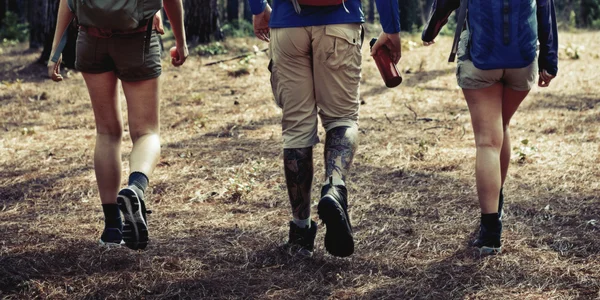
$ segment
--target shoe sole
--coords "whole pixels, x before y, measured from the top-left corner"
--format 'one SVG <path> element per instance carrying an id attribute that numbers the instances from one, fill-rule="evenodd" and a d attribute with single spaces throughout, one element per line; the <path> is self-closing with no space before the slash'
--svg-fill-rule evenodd
<path id="1" fill-rule="evenodd" d="M 289 256 L 296 257 L 309 258 L 313 256 L 313 252 L 297 245 L 294 245 L 287 243 L 283 246 L 285 250 L 285 251 Z"/>
<path id="2" fill-rule="evenodd" d="M 476 248 L 479 250 L 479 254 L 482 255 L 493 255 L 500 254 L 502 250 L 502 247 L 493 247 L 483 246 Z"/>
<path id="3" fill-rule="evenodd" d="M 122 240 L 121 243 L 119 243 L 105 242 L 100 239 L 99 241 L 99 245 L 102 247 L 110 249 L 115 248 L 120 248 L 124 243 Z"/>
<path id="4" fill-rule="evenodd" d="M 142 200 L 138 199 L 137 194 L 132 189 L 126 188 L 119 192 L 117 199 L 118 205 L 123 215 L 125 220 L 123 228 L 123 240 L 128 248 L 135 250 L 140 250 L 145 249 L 148 243 L 148 231 L 146 222 L 143 217 L 142 212 Z"/>
<path id="5" fill-rule="evenodd" d="M 348 218 L 338 201 L 328 196 L 324 196 L 319 202 L 318 207 L 318 212 L 319 218 L 326 224 L 325 245 L 326 250 L 332 255 L 340 257 L 347 257 L 354 253 L 354 243 L 351 229 Z"/>

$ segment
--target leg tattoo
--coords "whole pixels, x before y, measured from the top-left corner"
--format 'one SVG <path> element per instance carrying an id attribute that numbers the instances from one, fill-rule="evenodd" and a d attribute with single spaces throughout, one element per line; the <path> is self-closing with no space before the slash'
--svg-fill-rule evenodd
<path id="1" fill-rule="evenodd" d="M 294 218 L 301 219 L 306 219 L 310 217 L 310 196 L 314 169 L 313 164 L 313 156 L 312 147 L 306 148 L 284 149 L 284 167 L 287 187 Z"/>
<path id="2" fill-rule="evenodd" d="M 353 127 L 337 127 L 328 131 L 326 135 L 325 154 L 326 179 L 331 176 L 345 180 L 347 175 L 357 148 L 357 128 Z"/>

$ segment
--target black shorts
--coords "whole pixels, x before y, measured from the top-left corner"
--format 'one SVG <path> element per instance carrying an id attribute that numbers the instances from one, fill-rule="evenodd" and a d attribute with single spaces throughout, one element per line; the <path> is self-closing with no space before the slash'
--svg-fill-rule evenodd
<path id="1" fill-rule="evenodd" d="M 154 30 L 152 34 L 149 49 L 146 49 L 146 45 L 145 32 L 118 35 L 114 35 L 108 38 L 100 38 L 89 34 L 81 28 L 78 35 L 75 66 L 77 70 L 86 73 L 98 74 L 113 71 L 120 80 L 125 81 L 140 81 L 155 78 L 160 76 L 162 72 L 160 46 L 158 35 Z"/>

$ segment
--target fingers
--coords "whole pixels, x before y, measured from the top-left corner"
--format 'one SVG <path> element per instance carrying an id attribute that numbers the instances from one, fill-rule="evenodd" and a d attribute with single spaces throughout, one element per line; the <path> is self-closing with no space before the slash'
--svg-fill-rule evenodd
<path id="1" fill-rule="evenodd" d="M 401 46 L 400 44 L 396 45 L 392 40 L 388 40 L 388 41 L 386 44 L 390 52 L 390 57 L 393 63 L 397 65 L 401 58 Z"/>
<path id="2" fill-rule="evenodd" d="M 392 61 L 394 64 L 398 64 L 399 60 L 400 62 L 401 56 L 401 52 L 390 52 L 390 57 Z"/>
<path id="3" fill-rule="evenodd" d="M 435 40 L 434 40 L 427 42 L 428 41 L 424 41 L 422 42 L 424 46 L 429 46 L 435 43 Z"/>
<path id="4" fill-rule="evenodd" d="M 538 85 L 540 87 L 548 87 L 550 83 L 555 76 L 554 76 L 550 74 L 545 70 L 543 70 L 539 72 L 539 76 Z"/>
<path id="5" fill-rule="evenodd" d="M 189 57 L 189 52 L 187 46 L 183 46 L 177 45 L 176 47 L 177 53 L 177 57 L 172 57 L 171 61 L 173 66 L 178 67 L 184 64 L 187 59 L 188 55 Z"/>
<path id="6" fill-rule="evenodd" d="M 59 64 L 53 64 L 48 66 L 48 75 L 53 81 L 58 82 L 62 81 L 63 79 L 62 75 L 60 73 Z"/>
<path id="7" fill-rule="evenodd" d="M 188 54 L 184 52 L 186 51 L 184 50 L 179 50 L 179 47 L 178 49 L 178 54 L 176 58 L 172 58 L 172 60 L 171 62 L 173 66 L 178 67 L 184 64 L 187 58 Z"/>
<path id="8" fill-rule="evenodd" d="M 62 75 L 60 73 L 60 69 L 61 59 L 59 59 L 58 62 L 54 63 L 55 62 L 50 61 L 48 65 L 47 64 L 48 75 L 53 81 L 58 82 L 62 81 L 63 79 Z"/>
<path id="9" fill-rule="evenodd" d="M 157 31 L 160 35 L 164 34 L 164 27 L 162 21 L 161 13 L 159 12 L 155 14 L 153 21 L 153 29 Z"/>
<path id="10" fill-rule="evenodd" d="M 255 31 L 254 32 L 256 37 L 266 42 L 270 42 L 270 32 L 269 28 L 265 29 L 255 29 Z"/>
<path id="11" fill-rule="evenodd" d="M 172 65 L 176 67 L 182 66 L 185 61 L 185 58 L 177 57 L 179 58 L 172 58 Z"/>
<path id="12" fill-rule="evenodd" d="M 385 44 L 386 40 L 385 38 L 380 38 L 382 37 L 378 38 L 376 42 L 371 48 L 371 56 L 374 56 L 379 48 L 383 45 Z"/>

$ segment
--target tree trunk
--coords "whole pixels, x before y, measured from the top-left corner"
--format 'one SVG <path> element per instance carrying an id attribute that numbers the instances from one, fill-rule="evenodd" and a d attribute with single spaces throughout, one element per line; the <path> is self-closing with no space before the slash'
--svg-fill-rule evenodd
<path id="1" fill-rule="evenodd" d="M 373 24 L 375 19 L 375 0 L 369 0 L 368 5 L 368 17 L 367 19 L 369 23 Z"/>
<path id="2" fill-rule="evenodd" d="M 207 43 L 214 39 L 220 41 L 223 37 L 220 27 L 218 15 L 218 8 L 216 0 L 186 0 L 184 3 L 185 18 L 184 22 L 188 41 L 193 44 L 200 43 Z"/>
<path id="3" fill-rule="evenodd" d="M 39 25 L 43 26 L 41 31 L 43 35 L 43 49 L 42 54 L 39 60 L 40 63 L 44 63 L 48 61 L 51 53 L 54 33 L 56 26 L 57 17 L 58 11 L 58 6 L 61 0 L 50 0 L 44 2 L 47 2 L 47 7 L 46 14 L 44 17 L 44 23 Z"/>
<path id="4" fill-rule="evenodd" d="M 239 18 L 239 1 L 237 0 L 227 0 L 227 21 L 231 23 Z"/>
<path id="5" fill-rule="evenodd" d="M 29 0 L 28 7 L 28 13 L 30 33 L 30 49 L 37 49 L 41 48 L 44 44 L 46 38 L 47 22 L 48 11 L 50 6 L 52 6 L 51 3 L 56 1 L 40 0 Z M 52 25 L 53 28 L 55 25 Z"/>
<path id="6" fill-rule="evenodd" d="M 31 5 L 29 11 L 31 16 L 30 21 L 30 47 L 35 49 L 43 46 L 42 54 L 38 60 L 39 63 L 46 64 L 50 58 L 55 29 L 57 20 L 58 8 L 60 0 L 29 0 L 31 4 L 36 4 L 41 5 L 43 1 L 45 4 L 43 14 L 39 12 L 35 9 L 31 10 Z M 76 43 L 78 28 L 74 21 L 67 29 L 67 43 L 62 53 L 62 61 L 65 66 L 69 68 L 74 68 L 75 59 Z M 35 30 L 35 36 L 33 33 Z"/>
<path id="7" fill-rule="evenodd" d="M 244 5 L 243 18 L 247 21 L 251 23 L 252 23 L 252 16 L 253 16 L 250 8 L 249 1 L 250 0 L 245 0 L 243 1 Z"/>

